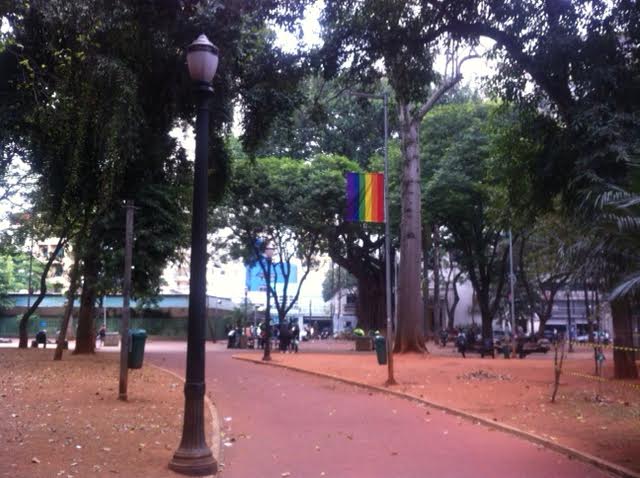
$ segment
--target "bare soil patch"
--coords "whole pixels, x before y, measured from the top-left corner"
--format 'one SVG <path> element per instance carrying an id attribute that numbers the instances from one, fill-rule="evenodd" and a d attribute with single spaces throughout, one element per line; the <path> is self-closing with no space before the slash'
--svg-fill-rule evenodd
<path id="1" fill-rule="evenodd" d="M 141 370 L 129 370 L 128 402 L 118 401 L 119 354 L 99 353 L 89 356 L 76 356 L 66 353 L 62 361 L 53 362 L 53 349 L 0 349 L 0 474 L 11 478 L 120 476 L 125 477 L 181 477 L 168 469 L 167 465 L 179 443 L 182 429 L 183 397 L 183 382 L 170 374 L 145 364 Z M 211 433 L 211 417 L 205 408 L 208 438 Z"/>
<path id="2" fill-rule="evenodd" d="M 463 359 L 449 348 L 424 355 L 394 355 L 396 385 L 390 388 L 404 394 L 475 414 L 496 422 L 500 422 L 640 472 L 640 381 L 609 381 L 601 383 L 589 376 L 594 372 L 592 355 L 587 349 L 570 354 L 566 361 L 556 404 L 550 403 L 553 379 L 553 354 L 530 356 L 524 359 L 478 358 L 473 356 Z M 273 361 L 300 369 L 334 376 L 368 385 L 383 386 L 387 376 L 387 367 L 378 365 L 373 353 L 322 350 L 288 354 L 273 353 Z M 605 378 L 612 378 L 612 357 L 608 354 L 605 366 Z M 242 356 L 258 358 L 256 352 Z"/>

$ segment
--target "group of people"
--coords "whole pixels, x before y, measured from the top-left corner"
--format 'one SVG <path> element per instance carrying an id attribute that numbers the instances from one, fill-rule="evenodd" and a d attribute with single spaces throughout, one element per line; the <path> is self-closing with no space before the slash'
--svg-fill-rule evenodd
<path id="1" fill-rule="evenodd" d="M 286 321 L 281 323 L 278 329 L 279 351 L 282 353 L 292 352 L 298 353 L 298 346 L 300 338 L 300 330 L 298 324 L 294 322 L 287 323 Z"/>
<path id="2" fill-rule="evenodd" d="M 227 337 L 228 339 L 227 348 L 241 348 L 241 336 L 247 337 L 248 347 L 264 349 L 267 338 L 266 323 L 262 322 L 260 324 L 247 327 L 243 330 L 241 326 L 233 327 L 229 326 L 227 330 Z M 300 339 L 300 330 L 297 322 L 293 321 L 289 322 L 285 321 L 280 324 L 271 325 L 271 340 L 277 341 L 279 352 L 298 352 L 298 348 Z"/>

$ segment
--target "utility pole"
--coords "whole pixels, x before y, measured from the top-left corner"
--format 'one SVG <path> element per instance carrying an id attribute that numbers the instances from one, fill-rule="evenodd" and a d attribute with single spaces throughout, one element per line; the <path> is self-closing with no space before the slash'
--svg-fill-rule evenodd
<path id="1" fill-rule="evenodd" d="M 128 371 L 129 331 L 130 307 L 131 275 L 132 264 L 133 226 L 134 204 L 132 200 L 127 200 L 125 204 L 126 212 L 125 251 L 125 264 L 123 282 L 123 303 L 121 323 L 121 339 L 120 362 L 119 394 L 118 398 L 123 401 L 127 401 Z"/>
<path id="2" fill-rule="evenodd" d="M 244 295 L 244 325 L 245 327 L 248 322 L 248 287 L 245 286 Z"/>
<path id="3" fill-rule="evenodd" d="M 348 93 L 353 96 L 381 100 L 383 101 L 384 119 L 384 201 L 383 201 L 385 225 L 385 261 L 386 305 L 386 341 L 388 373 L 387 385 L 393 385 L 397 383 L 394 377 L 393 356 L 392 349 L 394 340 L 393 339 L 391 296 L 391 264 L 390 257 L 391 253 L 390 238 L 389 195 L 389 178 L 388 155 L 388 94 L 386 90 L 381 94 L 372 94 L 354 91 Z"/>
<path id="4" fill-rule="evenodd" d="M 573 352 L 572 335 L 572 327 L 571 304 L 571 292 L 569 288 L 566 293 L 567 305 L 567 334 L 568 340 L 569 345 L 568 352 Z"/>
<path id="5" fill-rule="evenodd" d="M 29 309 L 31 304 L 32 284 L 32 275 L 33 253 L 33 246 L 34 240 L 32 235 L 31 239 L 30 250 L 29 265 L 28 286 L 27 309 L 28 310 Z"/>
<path id="6" fill-rule="evenodd" d="M 439 227 L 437 224 L 433 224 L 432 233 L 433 231 L 433 286 L 434 290 L 433 295 L 433 319 L 427 332 L 427 338 L 433 338 L 435 342 L 436 333 L 436 329 L 440 330 L 440 316 L 441 312 L 440 301 L 440 268 L 439 245 Z M 427 271 L 425 271 L 425 275 L 427 275 Z"/>
<path id="7" fill-rule="evenodd" d="M 515 311 L 514 288 L 514 283 L 513 260 L 513 256 L 512 233 L 510 228 L 509 233 L 509 246 L 510 268 L 510 303 L 511 319 L 511 323 L 512 333 L 516 334 L 515 333 L 516 329 L 515 318 Z"/>
<path id="8" fill-rule="evenodd" d="M 510 281 L 510 301 L 511 323 L 511 332 L 513 336 L 513 348 L 512 353 L 515 358 L 517 342 L 516 333 L 515 311 L 514 288 L 513 258 L 512 232 L 509 228 L 509 243 L 510 273 L 509 277 Z"/>

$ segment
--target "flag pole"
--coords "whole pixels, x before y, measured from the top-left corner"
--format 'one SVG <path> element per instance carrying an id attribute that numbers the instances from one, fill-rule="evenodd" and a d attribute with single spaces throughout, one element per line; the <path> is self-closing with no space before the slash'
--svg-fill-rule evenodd
<path id="1" fill-rule="evenodd" d="M 394 378 L 393 355 L 392 351 L 393 343 L 392 311 L 391 302 L 391 284 L 390 235 L 389 208 L 388 201 L 389 193 L 388 152 L 388 94 L 386 90 L 380 95 L 354 91 L 346 92 L 351 95 L 371 99 L 382 99 L 384 107 L 384 199 L 383 203 L 384 211 L 385 235 L 385 270 L 386 292 L 386 345 L 388 372 L 388 378 L 385 385 L 394 385 L 397 383 Z"/>
<path id="2" fill-rule="evenodd" d="M 389 210 L 388 198 L 389 194 L 388 149 L 388 95 L 386 90 L 383 94 L 384 116 L 384 206 L 385 228 L 385 262 L 386 296 L 386 311 L 387 331 L 386 335 L 388 374 L 386 385 L 392 385 L 397 384 L 394 377 L 393 356 L 392 350 L 393 342 L 393 332 L 391 318 L 392 314 L 391 299 L 391 271 L 390 248 L 390 233 Z"/>

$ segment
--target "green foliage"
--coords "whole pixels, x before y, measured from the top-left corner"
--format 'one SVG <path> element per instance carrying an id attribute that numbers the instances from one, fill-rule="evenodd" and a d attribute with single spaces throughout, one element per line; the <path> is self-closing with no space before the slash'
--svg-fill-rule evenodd
<path id="1" fill-rule="evenodd" d="M 0 127 L 6 127 L 9 141 L 1 146 L 19 145 L 40 179 L 33 200 L 38 212 L 50 225 L 49 235 L 72 235 L 77 255 L 98 254 L 99 292 L 119 290 L 123 259 L 124 217 L 122 199 L 133 199 L 137 206 L 135 225 L 137 246 L 134 250 L 134 294 L 143 298 L 157 293 L 164 264 L 186 245 L 192 169 L 184 151 L 169 134 L 177 124 L 193 123 L 194 115 L 190 83 L 184 61 L 184 48 L 203 31 L 221 49 L 220 67 L 214 81 L 214 96 L 211 102 L 211 134 L 209 153 L 209 186 L 211 203 L 221 202 L 229 176 L 229 157 L 223 137 L 232 122 L 233 101 L 241 95 L 245 125 L 245 146 L 253 149 L 267 132 L 276 112 L 286 112 L 290 101 L 287 90 L 294 89 L 301 66 L 297 56 L 286 55 L 272 47 L 273 34 L 265 27 L 267 21 L 292 23 L 300 5 L 265 4 L 250 12 L 236 2 L 211 0 L 196 2 L 177 1 L 118 3 L 90 0 L 76 2 L 36 0 L 28 3 L 9 1 L 2 9 L 12 29 L 3 39 L 2 62 L 10 67 L 0 83 L 5 93 Z"/>
<path id="2" fill-rule="evenodd" d="M 357 279 L 342 267 L 335 268 L 332 266 L 326 273 L 322 285 L 322 295 L 324 302 L 328 301 L 340 290 L 346 288 L 355 288 L 357 285 Z"/>
<path id="3" fill-rule="evenodd" d="M 0 296 L 4 296 L 8 293 L 22 291 L 26 291 L 29 285 L 30 257 L 29 253 L 18 252 L 10 254 L 4 254 L 0 256 Z M 36 285 L 43 270 L 43 265 L 38 259 L 33 259 L 31 266 L 31 279 L 32 285 Z"/>
<path id="4" fill-rule="evenodd" d="M 258 150 L 258 156 L 285 156 L 297 159 L 305 159 L 318 154 L 335 154 L 347 157 L 364 167 L 375 152 L 382 153 L 384 134 L 383 109 L 382 101 L 373 101 L 348 95 L 349 88 L 337 80 L 329 81 L 311 75 L 304 83 L 300 95 L 304 96 L 304 100 L 290 116 L 279 116 L 268 138 Z"/>
<path id="5" fill-rule="evenodd" d="M 332 77 L 342 68 L 350 83 L 370 85 L 383 75 L 379 64 L 384 63 L 384 71 L 399 103 L 423 101 L 432 84 L 438 79 L 433 70 L 434 41 L 440 36 L 434 19 L 441 18 L 438 8 L 426 2 L 418 3 L 405 1 L 370 0 L 361 2 L 326 1 L 322 21 L 324 32 L 324 45 L 321 52 L 324 63 L 324 72 L 327 77 Z"/>
<path id="6" fill-rule="evenodd" d="M 437 107 L 428 114 L 423 122 L 423 128 L 430 132 L 427 140 L 423 138 L 422 149 L 424 178 L 424 208 L 425 220 L 444 228 L 442 235 L 442 245 L 462 270 L 467 273 L 477 295 L 483 319 L 483 335 L 489 336 L 492 321 L 500 307 L 505 279 L 506 249 L 503 232 L 508 226 L 509 214 L 505 213 L 501 199 L 506 195 L 505 184 L 495 180 L 495 175 L 491 174 L 493 145 L 496 129 L 492 115 L 497 114 L 497 106 L 490 104 L 470 102 L 458 104 L 449 104 Z"/>
<path id="7" fill-rule="evenodd" d="M 256 241 L 261 238 L 275 248 L 274 262 L 280 264 L 274 272 L 285 279 L 282 297 L 274 296 L 280 314 L 283 318 L 297 300 L 300 288 L 310 269 L 316 266 L 317 255 L 326 248 L 326 228 L 338 221 L 343 209 L 344 185 L 344 171 L 357 169 L 356 165 L 341 157 L 325 155 L 319 155 L 308 161 L 270 157 L 251 160 L 241 157 L 234 162 L 233 177 L 226 200 L 213 214 L 212 228 L 223 234 L 220 243 L 232 258 L 241 258 L 248 263 L 256 262 L 261 251 L 256 250 Z M 287 267 L 294 258 L 302 263 L 302 269 L 298 274 L 298 289 L 288 293 L 294 298 L 290 302 L 287 298 L 289 284 Z M 231 234 L 224 234 L 227 227 Z"/>

